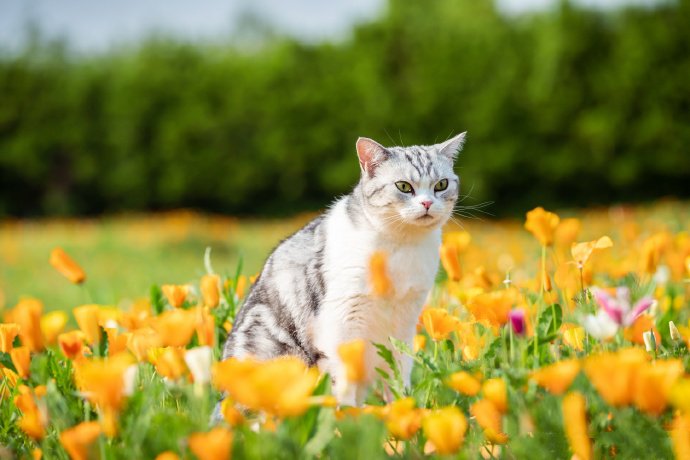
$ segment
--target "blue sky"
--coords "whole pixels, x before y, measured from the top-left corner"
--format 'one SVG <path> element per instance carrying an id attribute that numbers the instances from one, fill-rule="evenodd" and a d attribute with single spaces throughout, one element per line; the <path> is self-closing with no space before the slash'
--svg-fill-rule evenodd
<path id="1" fill-rule="evenodd" d="M 16 48 L 22 41 L 27 22 L 34 22 L 49 37 L 65 37 L 77 49 L 83 51 L 101 51 L 118 44 L 135 42 L 146 35 L 156 32 L 178 35 L 191 39 L 214 39 L 228 35 L 247 13 L 251 13 L 279 29 L 310 40 L 343 36 L 354 22 L 373 17 L 385 6 L 385 0 L 134 0 L 0 0 L 0 48 Z M 519 12 L 549 7 L 557 0 L 498 0 L 499 5 L 507 12 Z M 610 7 L 628 3 L 649 4 L 656 0 L 576 0 L 582 4 Z"/>

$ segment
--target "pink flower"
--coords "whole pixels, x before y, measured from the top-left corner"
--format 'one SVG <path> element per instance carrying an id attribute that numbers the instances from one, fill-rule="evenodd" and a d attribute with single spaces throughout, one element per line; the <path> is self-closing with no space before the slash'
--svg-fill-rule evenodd
<path id="1" fill-rule="evenodd" d="M 525 311 L 521 308 L 517 308 L 510 311 L 508 316 L 513 330 L 517 335 L 524 335 L 526 326 L 525 319 Z"/>
<path id="2" fill-rule="evenodd" d="M 638 317 L 656 302 L 653 298 L 646 296 L 638 300 L 635 304 L 631 306 L 630 301 L 630 290 L 626 287 L 618 287 L 616 290 L 616 297 L 611 296 L 606 290 L 595 288 L 592 289 L 594 297 L 600 308 L 604 310 L 617 325 L 627 327 L 633 324 Z"/>

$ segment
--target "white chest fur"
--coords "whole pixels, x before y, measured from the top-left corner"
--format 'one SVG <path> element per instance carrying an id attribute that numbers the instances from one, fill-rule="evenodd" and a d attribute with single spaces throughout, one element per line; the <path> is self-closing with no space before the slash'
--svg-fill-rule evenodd
<path id="1" fill-rule="evenodd" d="M 336 376 L 336 385 L 340 387 L 339 396 L 345 403 L 354 403 L 363 396 L 364 392 L 361 388 L 347 394 L 342 384 L 342 372 L 337 353 L 338 345 L 353 339 L 362 339 L 366 342 L 388 344 L 388 338 L 392 336 L 409 343 L 413 337 L 418 317 L 426 297 L 433 285 L 439 262 L 438 250 L 441 242 L 441 230 L 436 229 L 415 238 L 398 238 L 394 235 L 382 235 L 363 226 L 355 227 L 346 214 L 344 203 L 340 202 L 332 209 L 327 222 L 327 241 L 324 263 L 324 275 L 327 286 L 326 296 L 314 326 L 314 342 L 326 357 L 325 370 Z M 393 286 L 393 294 L 384 298 L 375 296 L 372 292 L 370 281 L 369 264 L 372 254 L 377 251 L 384 252 L 387 256 L 388 274 Z M 374 368 L 383 365 L 369 345 L 365 358 L 369 378 L 374 377 Z M 409 375 L 409 366 L 404 366 L 404 370 Z"/>

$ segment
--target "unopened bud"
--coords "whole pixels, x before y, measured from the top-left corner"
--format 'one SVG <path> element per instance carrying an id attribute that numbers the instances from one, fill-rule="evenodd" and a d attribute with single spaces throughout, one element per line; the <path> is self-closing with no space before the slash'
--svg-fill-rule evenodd
<path id="1" fill-rule="evenodd" d="M 645 348 L 647 352 L 652 352 L 656 350 L 656 340 L 654 335 L 652 331 L 651 330 L 643 333 L 643 339 L 645 344 Z"/>
<path id="2" fill-rule="evenodd" d="M 682 340 L 682 337 L 678 329 L 674 323 L 673 321 L 669 321 L 669 330 L 670 336 L 673 341 L 678 341 Z"/>

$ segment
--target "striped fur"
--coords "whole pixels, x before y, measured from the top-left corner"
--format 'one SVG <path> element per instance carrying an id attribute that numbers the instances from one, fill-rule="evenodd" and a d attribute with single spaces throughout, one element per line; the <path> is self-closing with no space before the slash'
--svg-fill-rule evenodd
<path id="1" fill-rule="evenodd" d="M 335 393 L 342 404 L 360 404 L 376 367 L 385 367 L 369 345 L 366 351 L 366 380 L 360 385 L 348 384 L 337 351 L 339 344 L 359 337 L 369 343 L 387 343 L 389 335 L 411 343 L 420 310 L 433 284 L 438 265 L 438 250 L 441 239 L 441 227 L 451 215 L 459 190 L 459 180 L 453 171 L 453 162 L 464 141 L 464 133 L 444 143 L 430 146 L 395 147 L 385 148 L 368 139 L 360 139 L 357 144 L 362 174 L 360 182 L 351 193 L 335 202 L 327 211 L 281 243 L 270 255 L 239 313 L 224 348 L 223 358 L 251 356 L 264 359 L 285 355 L 294 355 L 330 374 L 335 379 Z M 394 294 L 384 299 L 374 297 L 369 284 L 368 260 L 376 250 L 388 253 L 389 276 L 393 280 Z M 414 193 L 403 193 L 394 185 L 399 181 L 407 181 L 414 189 Z M 448 179 L 448 189 L 434 192 L 434 186 L 442 179 Z M 405 379 L 409 378 L 411 363 L 403 360 Z"/>

